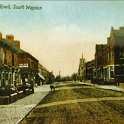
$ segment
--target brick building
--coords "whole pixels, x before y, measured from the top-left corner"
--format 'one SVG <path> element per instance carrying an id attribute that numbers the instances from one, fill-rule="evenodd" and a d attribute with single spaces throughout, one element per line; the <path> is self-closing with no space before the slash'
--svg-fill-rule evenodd
<path id="1" fill-rule="evenodd" d="M 91 60 L 91 61 L 86 62 L 86 80 L 91 80 L 92 83 L 93 77 L 93 71 L 95 67 L 95 60 Z"/>
<path id="2" fill-rule="evenodd" d="M 119 82 L 124 82 L 124 27 L 120 27 L 119 29 L 114 29 L 112 26 L 111 30 L 110 35 L 107 40 L 108 50 L 108 61 L 107 65 L 109 65 L 110 75 L 111 78 L 113 79 L 117 78 L 121 81 Z"/>
<path id="3" fill-rule="evenodd" d="M 22 50 L 20 51 L 22 52 L 18 53 L 18 65 L 21 79 L 20 82 L 22 84 L 21 86 L 23 85 L 28 90 L 30 90 L 31 87 L 32 91 L 34 91 L 33 88 L 36 81 L 36 77 L 38 73 L 38 60 L 30 54 L 29 53 Z"/>
<path id="4" fill-rule="evenodd" d="M 6 35 L 6 39 L 2 37 L 2 33 L 0 33 L 0 97 L 0 103 L 4 103 L 9 102 L 9 103 L 25 95 L 33 92 L 34 90 L 34 85 L 37 81 L 37 78 L 39 70 L 38 71 L 39 65 L 38 67 L 39 62 L 36 58 L 29 53 L 25 51 L 20 48 L 20 41 L 16 40 L 15 40 L 13 35 Z M 45 73 L 45 68 L 42 67 L 43 73 Z M 8 98 L 4 100 L 1 99 L 3 98 Z M 47 70 L 46 71 L 47 73 Z M 5 96 L 7 97 L 4 97 Z"/>
<path id="5" fill-rule="evenodd" d="M 96 45 L 95 60 L 95 66 L 93 78 L 97 80 L 99 82 L 109 82 L 113 83 L 118 81 L 120 82 L 124 82 L 124 27 L 120 27 L 119 29 L 114 29 L 112 26 L 111 30 L 110 35 L 107 39 L 107 44 L 98 44 Z"/>
<path id="6" fill-rule="evenodd" d="M 106 65 L 106 55 L 107 45 L 105 44 L 97 44 L 95 50 L 95 62 L 94 75 L 93 76 L 95 77 L 93 77 L 95 81 L 97 77 L 97 81 L 101 81 L 99 82 L 103 81 L 104 75 L 104 68 Z"/>
<path id="7" fill-rule="evenodd" d="M 39 73 L 39 77 L 41 77 L 41 80 L 42 84 L 47 83 L 49 77 L 49 73 L 50 73 L 44 66 L 39 63 L 38 66 Z"/>
<path id="8" fill-rule="evenodd" d="M 14 40 L 14 37 L 9 37 L 9 35 L 5 37 L 7 37 L 6 39 L 2 38 L 2 34 L 0 32 L 0 95 L 11 95 L 11 93 L 14 93 L 16 89 L 14 85 L 14 83 L 17 79 L 17 82 L 19 78 L 18 75 L 18 68 L 17 51 L 16 53 L 15 49 L 12 44 Z"/>

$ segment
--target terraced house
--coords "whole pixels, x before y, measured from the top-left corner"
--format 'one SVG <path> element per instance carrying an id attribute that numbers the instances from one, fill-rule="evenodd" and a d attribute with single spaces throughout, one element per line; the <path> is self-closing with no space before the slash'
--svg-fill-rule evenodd
<path id="1" fill-rule="evenodd" d="M 20 48 L 20 41 L 15 40 L 13 35 L 6 35 L 6 39 L 2 37 L 2 33 L 0 33 L 0 103 L 10 103 L 18 99 L 24 97 L 24 96 L 34 92 L 34 85 L 37 81 L 37 79 L 39 71 L 38 67 L 39 61 L 33 56 L 29 53 L 25 51 Z"/>

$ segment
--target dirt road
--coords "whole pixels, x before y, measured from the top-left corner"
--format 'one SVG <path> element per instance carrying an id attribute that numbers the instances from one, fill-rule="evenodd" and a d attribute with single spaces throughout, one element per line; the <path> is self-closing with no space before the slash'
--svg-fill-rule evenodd
<path id="1" fill-rule="evenodd" d="M 65 83 L 61 85 L 57 84 L 56 86 L 56 90 L 52 92 L 49 93 L 27 116 L 19 123 L 22 124 L 124 124 L 124 93 L 120 92 L 115 92 L 115 91 L 99 89 L 91 86 L 88 86 L 80 84 L 73 83 L 73 84 L 65 82 Z"/>

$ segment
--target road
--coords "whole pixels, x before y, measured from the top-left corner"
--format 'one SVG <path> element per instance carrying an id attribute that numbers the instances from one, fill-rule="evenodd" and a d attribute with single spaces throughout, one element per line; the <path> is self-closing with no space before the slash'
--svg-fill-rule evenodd
<path id="1" fill-rule="evenodd" d="M 110 90 L 106 90 L 97 88 L 93 86 L 89 86 L 82 84 L 75 83 L 69 82 L 65 82 L 56 84 L 56 87 L 55 91 L 51 91 L 26 117 L 19 123 L 22 124 L 70 124 L 119 124 L 124 124 L 124 93 Z"/>

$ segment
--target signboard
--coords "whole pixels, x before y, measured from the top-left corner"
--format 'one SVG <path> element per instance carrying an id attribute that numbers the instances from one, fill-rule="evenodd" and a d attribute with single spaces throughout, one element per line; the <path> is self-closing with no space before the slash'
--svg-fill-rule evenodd
<path id="1" fill-rule="evenodd" d="M 29 63 L 24 63 L 26 64 L 19 64 L 20 69 L 21 68 L 25 67 L 29 67 L 28 64 Z"/>

